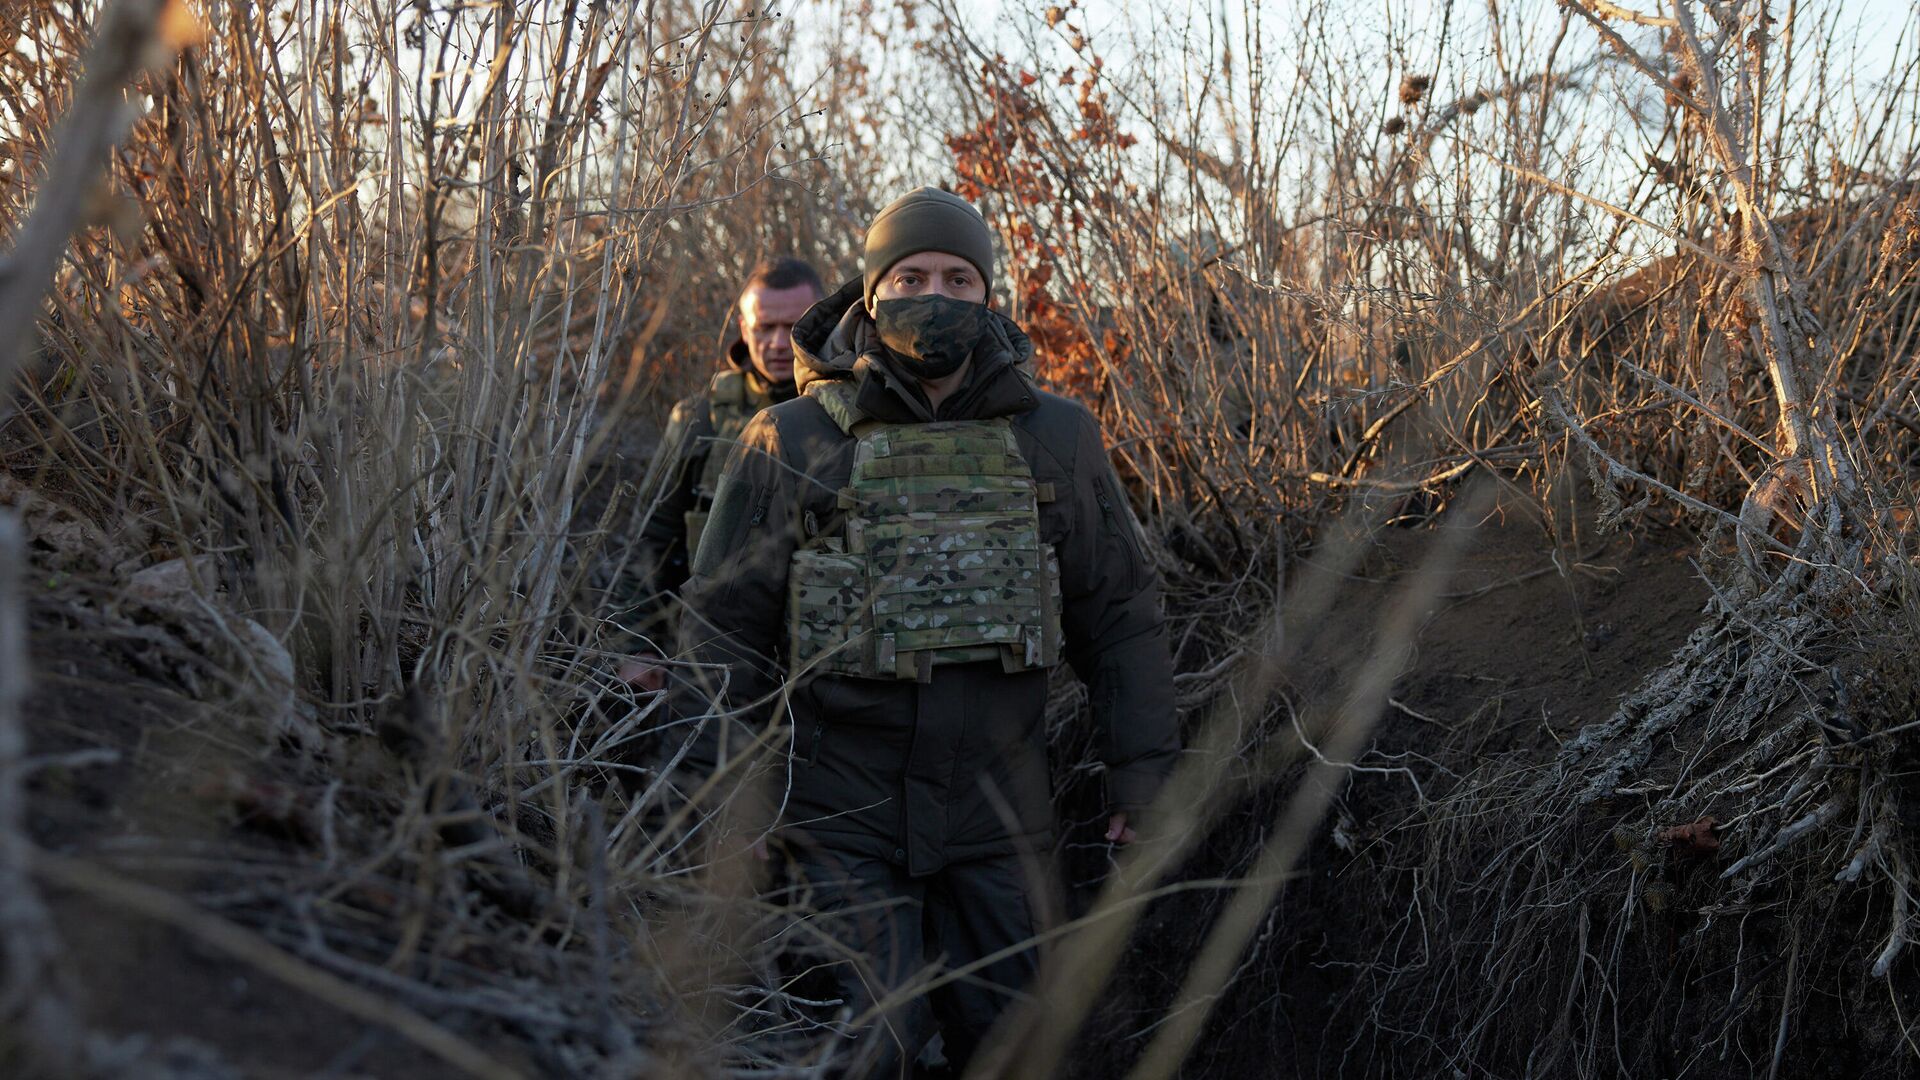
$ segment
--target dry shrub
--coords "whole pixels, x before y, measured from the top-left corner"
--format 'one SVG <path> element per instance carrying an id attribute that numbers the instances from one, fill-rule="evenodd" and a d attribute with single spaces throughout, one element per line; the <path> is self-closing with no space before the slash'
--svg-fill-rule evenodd
<path id="1" fill-rule="evenodd" d="M 837 262 L 862 203 L 824 158 L 855 118 L 798 77 L 785 15 L 715 2 L 372 5 L 340 2 L 134 4 L 133 37 L 102 39 L 138 59 L 181 18 L 186 51 L 137 77 L 126 99 L 135 110 L 54 280 L 33 351 L 0 434 L 3 476 L 127 550 L 45 581 L 36 632 L 84 641 L 141 640 L 180 663 L 149 673 L 189 699 L 225 680 L 294 683 L 296 716 L 280 721 L 247 704 L 184 713 L 180 724 L 218 766 L 205 789 L 241 816 L 298 820 L 299 866 L 228 898 L 217 869 L 204 882 L 206 911 L 83 867 L 47 873 L 202 939 L 465 1069 L 480 1061 L 462 1039 L 513 1039 L 521 1068 L 565 1074 L 683 1071 L 800 1055 L 808 1044 L 741 1040 L 788 1010 L 760 965 L 768 953 L 733 948 L 760 912 L 734 889 L 683 877 L 690 859 L 653 831 L 678 796 L 618 748 L 663 724 L 662 704 L 612 680 L 589 580 L 612 555 L 605 532 L 630 506 L 583 507 L 609 417 L 646 416 L 706 376 L 742 268 L 778 249 Z M 13 4 L 0 63 L 7 230 L 26 260 L 57 199 L 35 185 L 95 115 L 58 125 L 103 5 Z M 132 571 L 171 560 L 180 572 L 165 602 L 124 602 Z M 32 1045 L 63 1076 L 90 1043 L 47 1029 Z M 270 642 L 287 664 L 264 673 L 223 638 Z M 33 978 L 24 962 L 9 974 L 9 995 Z"/>
<path id="2" fill-rule="evenodd" d="M 958 79 L 952 145 L 961 189 L 985 200 L 1010 243 L 1010 301 L 1055 347 L 1047 374 L 1095 401 L 1158 549 L 1201 773 L 1165 809 L 1201 831 L 1290 760 L 1283 709 L 1255 671 L 1289 664 L 1271 645 L 1287 553 L 1324 546 L 1330 510 L 1370 507 L 1379 518 L 1427 519 L 1475 475 L 1534 490 L 1551 519 L 1570 477 L 1588 476 L 1604 532 L 1649 516 L 1698 529 L 1717 600 L 1691 643 L 1553 760 L 1441 761 L 1397 836 L 1422 854 L 1413 877 L 1385 865 L 1352 871 L 1357 903 L 1410 895 L 1410 911 L 1385 914 L 1377 939 L 1332 949 L 1361 974 L 1337 1016 L 1343 1073 L 1547 1075 L 1706 1071 L 1731 1052 L 1791 1073 L 1818 1038 L 1786 1046 L 1808 996 L 1845 981 L 1843 1009 L 1809 1014 L 1805 1027 L 1859 1022 L 1890 1056 L 1904 1028 L 1875 1000 L 1911 929 L 1901 773 L 1885 734 L 1914 652 L 1905 521 L 1915 448 L 1907 416 L 1915 369 L 1911 170 L 1919 137 L 1908 54 L 1889 55 L 1883 80 L 1854 82 L 1837 8 L 1767 14 L 1757 5 L 1669 5 L 1643 35 L 1612 5 L 1566 5 L 1552 18 L 1498 11 L 1471 29 L 1453 7 L 1367 35 L 1351 6 L 1329 2 L 1282 17 L 1249 9 L 1216 27 L 1167 7 L 1102 36 L 1073 4 L 992 38 L 948 5 L 927 46 Z M 1171 1075 L 1231 970 L 1217 969 L 1126 1025 L 1157 1041 L 1137 1076 Z M 1656 889 L 1675 829 L 1713 816 L 1726 863 L 1682 897 Z M 1699 925 L 1671 966 L 1630 961 L 1652 931 L 1634 912 L 1642 902 L 1685 907 Z M 1086 997 L 1034 1015 L 1012 1057 L 1057 1061 Z M 1132 859 L 1095 909 L 1126 925 L 1168 865 Z M 1091 929 L 1054 986 L 1105 985 L 1120 939 Z M 1282 831 L 1222 862 L 1254 876 L 1298 840 Z M 1758 987 L 1736 963 L 1745 946 L 1779 958 Z M 1206 918 L 1224 905 L 1188 899 L 1172 921 Z M 1841 900 L 1872 917 L 1835 926 L 1824 915 Z M 1574 556 L 1583 523 L 1565 519 L 1553 531 Z M 1055 712 L 1065 732 L 1079 705 L 1069 690 Z M 1225 914 L 1216 933 L 1246 934 L 1245 919 Z M 1271 791 L 1235 822 L 1264 821 Z M 1069 735 L 1070 777 L 1090 765 Z M 1725 1000 L 1695 1024 L 1668 1021 Z"/>
<path id="3" fill-rule="evenodd" d="M 205 5 L 206 42 L 138 86 L 142 113 L 61 272 L 1 448 L 7 472 L 136 548 L 134 563 L 211 556 L 211 592 L 286 646 L 318 749 L 301 758 L 254 733 L 255 766 L 340 781 L 355 889 L 299 877 L 264 904 L 222 912 L 314 966 L 349 975 L 470 1034 L 513 1029 L 537 1069 L 565 1072 L 793 1062 L 832 1046 L 771 965 L 777 913 L 752 901 L 738 859 L 698 864 L 679 796 L 620 747 L 684 735 L 609 677 L 592 592 L 642 508 L 586 495 L 612 410 L 647 417 L 699 381 L 721 339 L 735 275 L 758 256 L 787 249 L 847 270 L 857 223 L 904 183 L 946 180 L 983 204 L 1006 244 L 1005 302 L 1043 344 L 1042 375 L 1098 410 L 1162 568 L 1194 745 L 1166 818 L 1199 835 L 1238 805 L 1266 839 L 1230 838 L 1240 900 L 1185 901 L 1194 920 L 1227 912 L 1165 1025 L 1141 1023 L 1150 1076 L 1177 1068 L 1374 719 L 1423 602 L 1414 589 L 1343 707 L 1297 722 L 1275 698 L 1305 620 L 1332 602 L 1288 570 L 1308 555 L 1338 570 L 1360 544 L 1327 523 L 1430 522 L 1476 477 L 1542 493 L 1590 472 L 1611 527 L 1654 514 L 1698 527 L 1723 600 L 1688 649 L 1554 762 L 1492 762 L 1407 808 L 1436 952 L 1374 955 L 1339 1021 L 1362 1031 L 1351 1067 L 1382 1075 L 1648 1072 L 1681 1036 L 1642 1018 L 1723 999 L 1679 1067 L 1736 1046 L 1752 1061 L 1778 1057 L 1748 1018 L 1792 1016 L 1818 972 L 1895 962 L 1908 927 L 1901 706 L 1913 634 L 1906 526 L 1916 442 L 1914 120 L 1902 56 L 1843 113 L 1841 31 L 1821 13 L 1714 4 L 1702 25 L 1642 27 L 1605 3 L 1466 16 L 1450 4 L 1372 34 L 1360 6 L 1335 1 L 1198 19 L 1160 5 L 1128 37 L 1067 4 L 988 35 L 953 3 L 835 6 L 795 51 L 776 11 L 714 3 L 409 5 L 400 14 L 339 2 Z M 8 220 L 21 221 L 96 8 L 33 4 L 3 28 L 34 46 L 1 54 Z M 1122 953 L 1128 923 L 1178 862 L 1148 850 L 1112 878 L 1046 1018 L 1003 1042 L 1026 1066 L 1057 1059 Z M 1682 975 L 1626 963 L 1654 905 L 1706 919 Z M 1071 817 L 1091 817 L 1079 694 L 1063 681 L 1053 706 Z M 1738 875 L 1672 888 L 1662 861 L 1708 815 Z M 1716 965 L 1752 932 L 1787 978 L 1728 986 Z M 1813 928 L 1846 871 L 1872 923 Z M 1078 874 L 1107 870 L 1099 851 L 1068 853 Z M 1535 806 L 1485 832 L 1486 807 Z"/>

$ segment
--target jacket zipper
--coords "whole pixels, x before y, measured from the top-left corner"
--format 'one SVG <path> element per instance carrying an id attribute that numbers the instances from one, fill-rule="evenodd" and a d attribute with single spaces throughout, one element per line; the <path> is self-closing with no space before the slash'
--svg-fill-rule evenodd
<path id="1" fill-rule="evenodd" d="M 1143 569 L 1144 555 L 1137 543 L 1137 539 L 1129 534 L 1131 522 L 1121 523 L 1103 481 L 1096 480 L 1094 487 L 1097 500 L 1100 506 L 1105 523 L 1110 532 L 1119 536 L 1125 549 L 1131 555 L 1128 579 L 1130 588 L 1137 590 L 1140 585 L 1140 576 Z"/>
<path id="2" fill-rule="evenodd" d="M 770 490 L 761 494 L 749 519 L 745 525 L 734 523 L 732 534 L 729 538 L 730 547 L 735 549 L 739 548 L 748 530 L 759 526 L 765 519 L 774 494 Z M 722 596 L 723 601 L 733 596 L 739 580 L 739 575 L 730 573 L 727 577 Z M 703 536 L 702 548 L 710 537 Z"/>
<path id="3" fill-rule="evenodd" d="M 824 725 L 824 719 L 816 719 L 811 735 L 809 749 L 804 762 L 809 766 L 814 765 L 817 761 L 820 750 L 823 735 Z"/>

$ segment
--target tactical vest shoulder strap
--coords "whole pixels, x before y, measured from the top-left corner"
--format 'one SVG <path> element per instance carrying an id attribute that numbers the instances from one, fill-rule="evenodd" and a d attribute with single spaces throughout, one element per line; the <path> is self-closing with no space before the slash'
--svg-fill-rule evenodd
<path id="1" fill-rule="evenodd" d="M 735 420 L 741 412 L 751 409 L 751 393 L 745 373 L 738 370 L 727 370 L 716 374 L 710 383 L 708 395 L 708 415 L 716 430 L 723 430 Z"/>
<path id="2" fill-rule="evenodd" d="M 833 380 L 810 382 L 804 392 L 818 400 L 829 416 L 843 432 L 858 437 L 866 431 L 860 425 L 871 423 L 870 419 L 855 403 L 857 395 L 856 384 L 849 380 L 838 379 Z"/>

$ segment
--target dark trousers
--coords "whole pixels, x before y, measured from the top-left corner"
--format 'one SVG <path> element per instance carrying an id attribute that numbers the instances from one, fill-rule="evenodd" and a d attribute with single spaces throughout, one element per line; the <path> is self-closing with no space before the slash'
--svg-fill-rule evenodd
<path id="1" fill-rule="evenodd" d="M 931 875 L 916 878 L 886 860 L 814 850 L 797 860 L 806 885 L 798 905 L 827 947 L 820 957 L 852 1017 L 843 1076 L 865 1080 L 886 1080 L 906 1076 L 937 1029 L 955 1076 L 960 1074 L 1000 1014 L 1028 992 L 1039 964 L 1040 948 L 1030 943 L 1043 925 L 1037 912 L 1049 895 L 1037 860 L 1010 855 L 954 863 Z M 966 975 L 926 988 L 943 975 L 1006 949 L 1009 953 Z"/>

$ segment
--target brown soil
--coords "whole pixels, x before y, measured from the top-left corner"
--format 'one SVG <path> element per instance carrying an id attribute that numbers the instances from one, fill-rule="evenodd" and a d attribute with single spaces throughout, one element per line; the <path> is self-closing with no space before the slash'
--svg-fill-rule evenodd
<path id="1" fill-rule="evenodd" d="M 1466 748 L 1468 755 L 1509 753 L 1538 754 L 1612 712 L 1620 697 L 1666 660 L 1699 623 L 1709 593 L 1692 560 L 1699 541 L 1677 530 L 1651 527 L 1609 537 L 1558 542 L 1536 508 L 1508 503 L 1471 533 L 1438 607 L 1423 627 L 1413 661 L 1393 692 L 1397 704 L 1381 720 L 1375 753 Z M 1309 698 L 1345 683 L 1366 656 L 1381 617 L 1405 578 L 1437 546 L 1431 530 L 1391 529 L 1379 536 L 1360 573 L 1350 580 L 1295 670 L 1296 692 Z"/>

